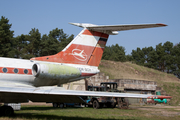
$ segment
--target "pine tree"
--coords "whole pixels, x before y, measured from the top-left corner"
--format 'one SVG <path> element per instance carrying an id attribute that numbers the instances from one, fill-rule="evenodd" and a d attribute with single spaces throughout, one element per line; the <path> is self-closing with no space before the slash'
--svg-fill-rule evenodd
<path id="1" fill-rule="evenodd" d="M 15 32 L 10 30 L 10 29 L 12 25 L 13 24 L 9 24 L 9 20 L 6 18 L 2 16 L 0 20 L 0 56 L 3 57 L 13 57 L 13 50 L 12 52 L 13 48 L 12 50 L 13 42 L 13 34 Z"/>
<path id="2" fill-rule="evenodd" d="M 134 62 L 135 61 L 136 64 L 140 65 L 144 65 L 145 60 L 144 56 L 144 52 L 138 47 L 136 50 L 132 50 L 132 54 L 131 52 Z"/>
<path id="3" fill-rule="evenodd" d="M 175 59 L 174 58 L 175 63 L 174 61 L 175 70 L 173 71 L 174 75 L 176 75 L 180 80 L 180 43 L 178 44 L 176 44 L 173 48 L 173 55 Z"/>
<path id="4" fill-rule="evenodd" d="M 18 36 L 14 38 L 13 42 L 14 56 L 16 58 L 23 58 L 24 54 L 26 50 L 25 49 L 28 44 L 27 39 L 26 41 L 27 35 L 23 35 L 23 34 L 20 36 Z"/>
<path id="5" fill-rule="evenodd" d="M 61 51 L 73 40 L 74 36 L 74 35 L 69 36 L 63 32 L 63 29 L 60 29 L 56 28 L 49 32 L 49 35 L 43 35 L 43 36 L 41 40 L 40 49 L 39 54 L 40 52 L 40 56 L 53 55 Z"/>
<path id="6" fill-rule="evenodd" d="M 30 59 L 30 58 L 39 56 L 39 52 L 41 39 L 41 35 L 38 29 L 33 28 L 29 33 L 29 34 L 25 36 L 25 38 L 28 44 L 27 45 L 24 49 L 23 52 L 24 52 L 22 58 L 26 59 Z"/>

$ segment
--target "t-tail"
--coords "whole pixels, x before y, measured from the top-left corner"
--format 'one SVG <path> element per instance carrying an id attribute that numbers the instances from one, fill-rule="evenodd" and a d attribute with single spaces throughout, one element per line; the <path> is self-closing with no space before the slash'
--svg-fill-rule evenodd
<path id="1" fill-rule="evenodd" d="M 31 60 L 42 61 L 53 62 L 58 63 L 62 63 L 77 64 L 95 66 L 99 66 L 103 53 L 104 49 L 108 39 L 109 35 L 116 35 L 119 33 L 116 31 L 122 31 L 127 30 L 138 29 L 147 28 L 158 27 L 167 26 L 164 24 L 146 24 L 126 25 L 99 25 L 80 23 L 70 23 L 70 24 L 85 28 L 84 29 L 60 52 L 54 55 L 41 57 L 32 58 Z"/>

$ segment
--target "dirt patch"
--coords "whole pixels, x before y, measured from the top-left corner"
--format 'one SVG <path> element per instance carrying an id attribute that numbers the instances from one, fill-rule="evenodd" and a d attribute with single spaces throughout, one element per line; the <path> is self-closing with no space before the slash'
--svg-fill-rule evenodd
<path id="1" fill-rule="evenodd" d="M 180 116 L 180 112 L 176 110 L 180 110 L 180 106 L 169 106 L 161 105 L 157 105 L 155 106 L 130 106 L 129 109 L 133 109 L 146 111 L 148 112 L 144 115 L 147 116 L 153 116 L 151 115 L 160 116 L 171 117 Z"/>
<path id="2" fill-rule="evenodd" d="M 180 112 L 171 112 L 167 111 L 164 111 L 160 112 L 153 112 L 145 114 L 148 116 L 154 115 L 159 116 L 171 117 L 180 116 Z"/>

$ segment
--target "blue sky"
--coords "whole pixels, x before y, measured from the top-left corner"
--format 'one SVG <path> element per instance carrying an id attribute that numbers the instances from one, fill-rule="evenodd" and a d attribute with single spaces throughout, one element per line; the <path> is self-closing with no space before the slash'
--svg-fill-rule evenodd
<path id="1" fill-rule="evenodd" d="M 163 23 L 169 25 L 166 27 L 154 28 L 137 30 L 123 31 L 119 32 L 119 35 L 110 36 L 107 45 L 118 44 L 121 46 L 125 47 L 126 54 L 131 54 L 132 50 L 138 47 L 142 48 L 152 46 L 154 49 L 157 44 L 162 43 L 169 41 L 175 44 L 180 42 L 180 0 L 0 0 L 0 16 L 4 16 L 11 21 L 8 22 L 12 24 L 11 30 L 15 31 L 14 32 L 14 37 L 23 34 L 28 34 L 31 29 L 35 28 L 39 29 L 41 35 L 48 34 L 51 30 L 56 28 L 63 29 L 65 33 L 69 35 L 74 34 L 75 36 L 83 29 L 78 27 L 68 24 L 69 22 L 84 23 L 90 23 L 100 25 L 130 24 L 153 23 Z"/>

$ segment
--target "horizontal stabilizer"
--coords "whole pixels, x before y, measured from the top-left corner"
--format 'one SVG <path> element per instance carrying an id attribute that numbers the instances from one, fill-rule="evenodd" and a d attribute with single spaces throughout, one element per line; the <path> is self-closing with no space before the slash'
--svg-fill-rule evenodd
<path id="1" fill-rule="evenodd" d="M 98 25 L 83 23 L 70 23 L 70 24 L 81 27 L 86 28 L 89 30 L 100 32 L 112 35 L 116 35 L 119 33 L 116 31 L 123 31 L 127 30 L 140 29 L 147 28 L 160 27 L 167 26 L 167 25 L 159 23 L 155 24 L 138 24 L 122 25 Z"/>

